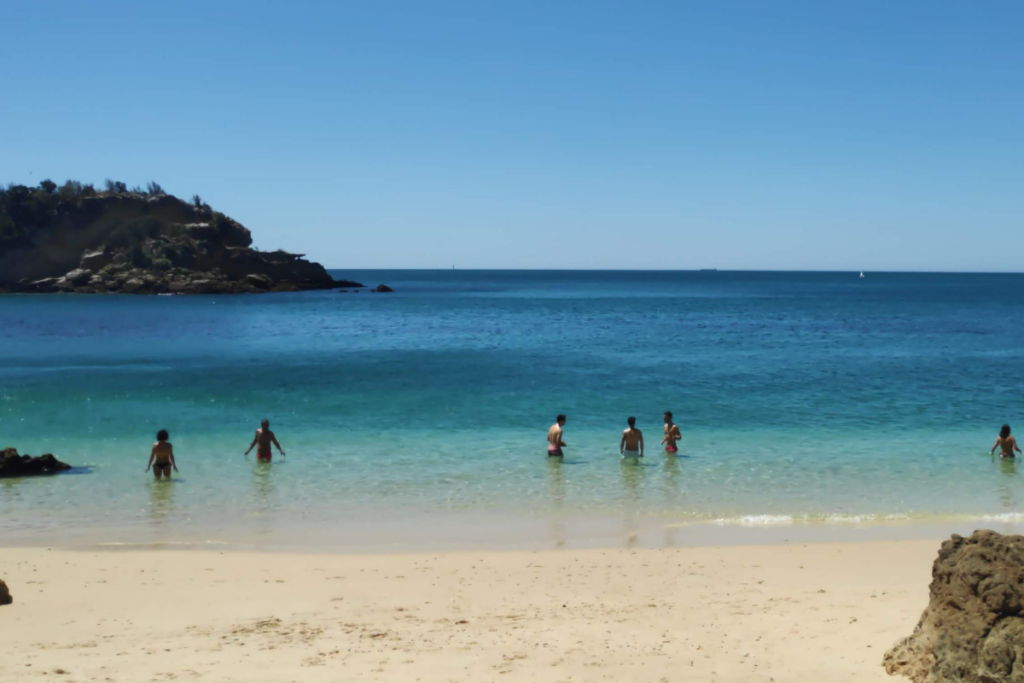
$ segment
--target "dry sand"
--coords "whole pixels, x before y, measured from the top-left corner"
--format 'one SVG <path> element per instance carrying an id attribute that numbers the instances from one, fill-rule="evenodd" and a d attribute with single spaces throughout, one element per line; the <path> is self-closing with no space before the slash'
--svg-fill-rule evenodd
<path id="1" fill-rule="evenodd" d="M 890 680 L 879 665 L 886 648 L 910 633 L 927 601 L 927 588 L 938 542 L 915 541 L 708 548 L 375 555 L 254 554 L 204 551 L 150 551 L 94 552 L 38 549 L 0 549 L 0 577 L 8 581 L 15 603 L 0 608 L 0 680 L 6 681 L 490 681 L 777 681 L 781 683 Z"/>

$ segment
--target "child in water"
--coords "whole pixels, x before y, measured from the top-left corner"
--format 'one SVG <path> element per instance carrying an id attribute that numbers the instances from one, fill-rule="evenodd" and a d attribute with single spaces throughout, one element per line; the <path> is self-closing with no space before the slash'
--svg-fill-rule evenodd
<path id="1" fill-rule="evenodd" d="M 1011 428 L 1008 424 L 1004 424 L 996 441 L 989 454 L 993 454 L 997 448 L 1001 449 L 1000 457 L 1012 459 L 1015 457 L 1014 451 L 1024 454 L 1019 447 L 1015 439 L 1011 434 Z"/>
<path id="2" fill-rule="evenodd" d="M 169 435 L 166 430 L 160 430 L 157 434 L 157 442 L 153 444 L 149 461 L 146 472 L 152 467 L 156 479 L 159 480 L 164 476 L 168 479 L 170 479 L 172 467 L 176 473 L 178 470 L 175 461 L 172 444 L 168 441 Z"/>

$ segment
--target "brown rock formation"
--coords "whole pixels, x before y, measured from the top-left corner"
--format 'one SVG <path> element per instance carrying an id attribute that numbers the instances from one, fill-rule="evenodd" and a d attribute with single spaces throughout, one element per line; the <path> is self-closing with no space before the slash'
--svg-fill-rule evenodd
<path id="1" fill-rule="evenodd" d="M 12 597 L 6 584 L 3 580 L 0 580 L 0 605 L 7 605 L 12 603 L 13 601 Z"/>
<path id="2" fill-rule="evenodd" d="M 160 191 L 127 191 L 122 185 L 104 192 L 70 182 L 57 191 L 21 186 L 0 189 L 0 291 L 28 293 L 189 293 L 208 294 L 292 291 L 361 285 L 345 281 L 335 281 L 321 265 L 304 259 L 301 255 L 281 251 L 263 252 L 253 249 L 250 231 L 232 219 L 202 203 L 198 198 L 191 205 Z"/>
<path id="3" fill-rule="evenodd" d="M 929 603 L 912 635 L 898 644 L 884 656 L 884 666 L 889 674 L 903 674 L 916 683 L 1024 683 L 1024 536 L 1004 536 L 992 531 L 976 531 L 970 538 L 954 536 L 943 544 L 934 564 Z"/>

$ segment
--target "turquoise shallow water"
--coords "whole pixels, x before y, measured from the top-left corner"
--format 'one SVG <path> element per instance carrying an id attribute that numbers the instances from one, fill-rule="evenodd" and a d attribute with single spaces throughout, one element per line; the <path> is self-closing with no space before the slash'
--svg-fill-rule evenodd
<path id="1" fill-rule="evenodd" d="M 572 519 L 658 518 L 670 524 L 703 521 L 743 524 L 978 518 L 1012 522 L 1024 517 L 1024 477 L 1013 463 L 990 459 L 987 451 L 1003 421 L 1019 421 L 1024 367 L 1024 275 L 984 275 L 752 273 L 347 271 L 339 276 L 396 287 L 395 295 L 323 292 L 237 297 L 0 297 L 0 442 L 31 454 L 50 452 L 89 471 L 55 478 L 0 482 L 0 542 L 44 541 L 59 534 L 104 539 L 230 538 L 245 534 L 291 536 L 306 530 L 358 529 L 362 539 L 395 526 L 426 535 L 457 524 L 484 526 L 480 520 L 549 524 Z M 180 482 L 156 485 L 143 473 L 154 432 L 167 427 L 179 458 Z M 242 459 L 254 430 L 266 415 L 290 457 L 268 467 Z M 639 468 L 619 464 L 617 439 L 629 414 L 648 435 L 649 456 Z M 682 457 L 667 459 L 657 447 L 664 409 L 673 409 L 684 434 Z M 566 460 L 559 465 L 545 459 L 545 432 L 558 412 L 568 413 Z"/>

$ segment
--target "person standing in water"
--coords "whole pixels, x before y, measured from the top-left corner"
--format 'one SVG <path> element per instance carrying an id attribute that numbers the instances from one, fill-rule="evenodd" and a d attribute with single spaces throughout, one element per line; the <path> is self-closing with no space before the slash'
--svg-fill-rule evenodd
<path id="1" fill-rule="evenodd" d="M 669 411 L 664 412 L 664 437 L 661 443 L 665 445 L 665 452 L 673 454 L 678 452 L 677 441 L 681 439 L 681 434 L 677 425 L 673 423 L 673 414 Z"/>
<path id="2" fill-rule="evenodd" d="M 563 414 L 559 414 L 556 419 L 556 423 L 549 428 L 548 435 L 548 444 L 547 453 L 549 457 L 563 457 L 562 448 L 568 445 L 562 440 L 563 432 L 563 427 L 566 422 L 566 416 Z"/>
<path id="3" fill-rule="evenodd" d="M 628 427 L 623 433 L 620 442 L 620 453 L 623 458 L 643 458 L 644 445 L 643 436 L 641 430 L 635 428 L 635 417 L 632 416 L 627 419 Z"/>
<path id="4" fill-rule="evenodd" d="M 993 454 L 997 448 L 1001 449 L 1000 458 L 1004 458 L 1013 459 L 1015 456 L 1014 451 L 1024 454 L 1019 447 L 1015 439 L 1011 434 L 1011 428 L 1009 424 L 1004 424 L 990 453 Z"/>
<path id="5" fill-rule="evenodd" d="M 283 451 L 274 434 L 269 428 L 269 422 L 266 418 L 261 421 L 261 428 L 256 430 L 254 438 L 248 449 L 245 453 L 246 458 L 255 445 L 257 447 L 257 461 L 271 462 L 272 458 L 271 444 L 275 445 L 282 457 L 285 457 L 285 452 Z"/>
<path id="6" fill-rule="evenodd" d="M 149 461 L 146 470 L 147 473 L 152 468 L 155 478 L 159 480 L 164 477 L 170 479 L 172 467 L 176 473 L 178 470 L 174 457 L 172 444 L 168 441 L 169 437 L 168 431 L 162 429 L 156 434 L 157 442 L 153 444 Z"/>

